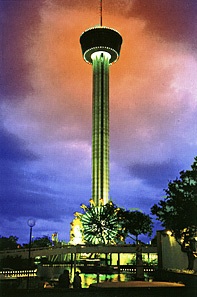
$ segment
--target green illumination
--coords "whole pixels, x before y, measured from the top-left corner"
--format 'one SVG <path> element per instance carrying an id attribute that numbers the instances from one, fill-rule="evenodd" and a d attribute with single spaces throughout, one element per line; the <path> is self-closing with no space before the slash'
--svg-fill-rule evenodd
<path id="1" fill-rule="evenodd" d="M 89 207 L 84 214 L 82 214 L 80 218 L 83 226 L 83 232 L 84 240 L 89 243 L 94 244 L 102 244 L 115 243 L 118 237 L 119 231 L 121 228 L 119 222 L 117 213 L 114 208 L 114 204 L 109 204 L 104 205 Z"/>
<path id="2" fill-rule="evenodd" d="M 92 55 L 93 67 L 93 113 L 92 148 L 92 199 L 98 207 L 100 199 L 103 199 L 104 204 L 108 203 L 109 195 L 109 64 L 110 54 L 103 52 L 99 52 Z"/>

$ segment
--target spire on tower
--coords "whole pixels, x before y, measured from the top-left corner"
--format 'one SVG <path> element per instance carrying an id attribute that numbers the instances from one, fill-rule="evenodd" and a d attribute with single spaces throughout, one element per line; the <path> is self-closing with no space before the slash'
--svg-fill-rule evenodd
<path id="1" fill-rule="evenodd" d="M 100 0 L 100 25 L 102 28 L 102 0 Z"/>

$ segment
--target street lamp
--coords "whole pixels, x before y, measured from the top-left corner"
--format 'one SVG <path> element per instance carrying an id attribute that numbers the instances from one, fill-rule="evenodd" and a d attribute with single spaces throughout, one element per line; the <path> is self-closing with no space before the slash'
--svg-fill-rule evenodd
<path id="1" fill-rule="evenodd" d="M 27 289 L 29 289 L 29 272 L 31 265 L 31 252 L 32 236 L 32 229 L 35 225 L 35 220 L 33 219 L 28 219 L 27 223 L 30 228 L 30 233 L 29 242 L 29 246 L 28 261 L 28 272 L 27 285 Z"/>

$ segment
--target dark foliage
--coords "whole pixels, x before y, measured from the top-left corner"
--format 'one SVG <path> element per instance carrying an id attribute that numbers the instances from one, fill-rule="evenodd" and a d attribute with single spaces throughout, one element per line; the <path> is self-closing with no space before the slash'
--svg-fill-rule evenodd
<path id="1" fill-rule="evenodd" d="M 191 166 L 191 170 L 181 171 L 180 174 L 180 178 L 173 181 L 169 182 L 167 190 L 165 188 L 166 198 L 163 200 L 161 200 L 151 208 L 152 214 L 157 216 L 157 219 L 161 221 L 163 226 L 164 227 L 172 232 L 173 235 L 181 246 L 181 250 L 188 253 L 188 268 L 192 269 L 195 256 L 195 243 L 197 235 L 197 157 L 195 157 L 194 162 Z"/>

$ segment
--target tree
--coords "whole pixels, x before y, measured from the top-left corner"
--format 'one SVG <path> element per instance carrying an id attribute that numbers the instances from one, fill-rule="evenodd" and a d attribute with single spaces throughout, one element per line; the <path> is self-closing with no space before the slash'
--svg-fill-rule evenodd
<path id="1" fill-rule="evenodd" d="M 42 236 L 44 237 L 39 237 L 35 238 L 35 239 L 32 243 L 32 247 L 36 248 L 37 247 L 48 247 L 52 246 L 52 240 L 47 236 Z"/>
<path id="2" fill-rule="evenodd" d="M 52 241 L 48 236 L 44 236 L 42 237 L 37 237 L 32 241 L 31 246 L 31 247 L 35 248 L 44 247 L 48 247 L 52 246 Z M 29 244 L 23 244 L 24 249 L 25 248 L 28 248 L 29 246 Z"/>
<path id="3" fill-rule="evenodd" d="M 136 244 L 138 244 L 138 238 L 140 234 L 146 234 L 149 236 L 153 235 L 152 234 L 153 225 L 151 217 L 148 215 L 139 211 L 125 211 L 124 217 L 124 221 L 125 227 L 127 234 L 127 236 L 134 240 L 135 240 Z"/>
<path id="4" fill-rule="evenodd" d="M 196 257 L 195 245 L 197 234 L 197 157 L 195 157 L 194 162 L 191 166 L 191 170 L 181 171 L 180 174 L 180 178 L 175 180 L 168 183 L 168 188 L 164 190 L 166 194 L 165 200 L 161 200 L 151 208 L 152 214 L 156 215 L 158 220 L 162 222 L 162 226 L 171 231 L 176 240 L 181 247 L 182 251 L 187 253 L 188 259 L 188 269 L 193 269 L 195 257 Z"/>
<path id="5" fill-rule="evenodd" d="M 12 249 L 16 249 L 18 245 L 17 240 L 18 242 L 18 237 L 14 236 L 4 237 L 0 236 L 0 250 L 3 251 L 1 250 Z"/>

